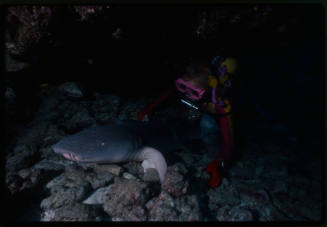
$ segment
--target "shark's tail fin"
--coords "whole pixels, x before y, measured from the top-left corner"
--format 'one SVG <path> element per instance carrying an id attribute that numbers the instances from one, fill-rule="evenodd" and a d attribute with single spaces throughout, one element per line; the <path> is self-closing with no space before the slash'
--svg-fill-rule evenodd
<path id="1" fill-rule="evenodd" d="M 134 161 L 146 161 L 148 169 L 149 168 L 155 168 L 157 171 L 160 179 L 161 185 L 164 182 L 167 169 L 167 164 L 165 159 L 161 152 L 151 147 L 144 147 L 138 153 L 134 159 L 136 160 Z"/>

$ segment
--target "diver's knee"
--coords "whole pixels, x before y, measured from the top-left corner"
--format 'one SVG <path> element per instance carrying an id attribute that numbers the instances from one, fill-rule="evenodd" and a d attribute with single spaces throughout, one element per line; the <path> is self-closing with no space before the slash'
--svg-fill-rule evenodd
<path id="1" fill-rule="evenodd" d="M 213 117 L 207 115 L 203 115 L 200 122 L 201 132 L 202 135 L 210 133 L 214 133 L 219 131 L 216 121 Z"/>

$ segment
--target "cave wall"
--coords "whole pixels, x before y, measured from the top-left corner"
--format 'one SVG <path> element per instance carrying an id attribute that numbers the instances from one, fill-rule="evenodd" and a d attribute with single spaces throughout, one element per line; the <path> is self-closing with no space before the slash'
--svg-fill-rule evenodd
<path id="1" fill-rule="evenodd" d="M 322 133 L 323 93 L 323 59 L 324 55 L 323 10 L 321 5 L 315 4 L 310 5 L 246 4 L 243 5 L 226 5 L 208 6 L 204 5 L 172 6 L 128 6 L 118 5 L 96 6 L 11 6 L 7 8 L 5 22 L 5 61 L 6 83 L 13 84 L 26 107 L 32 101 L 40 83 L 58 84 L 65 81 L 76 81 L 93 88 L 129 96 L 146 95 L 156 95 L 171 83 L 183 66 L 191 61 L 207 63 L 218 53 L 237 57 L 240 63 L 238 79 L 235 84 L 237 94 L 248 98 L 249 105 L 258 104 L 276 119 L 287 123 L 295 129 L 300 129 L 308 136 L 312 132 L 316 137 Z"/>

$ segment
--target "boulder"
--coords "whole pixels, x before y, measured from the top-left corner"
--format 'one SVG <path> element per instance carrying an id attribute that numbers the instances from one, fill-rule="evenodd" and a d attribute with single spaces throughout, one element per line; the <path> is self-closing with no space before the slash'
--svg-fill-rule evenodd
<path id="1" fill-rule="evenodd" d="M 145 205 L 147 209 L 149 214 L 148 221 L 178 221 L 178 215 L 175 209 L 175 203 L 173 197 L 163 190 L 158 197 L 154 198 L 149 201 Z"/>
<path id="2" fill-rule="evenodd" d="M 110 189 L 110 193 L 108 193 L 105 197 L 103 206 L 106 213 L 111 216 L 116 217 L 122 217 L 124 210 L 127 206 L 142 206 L 146 201 L 150 194 L 150 192 L 147 188 L 147 183 L 142 182 L 134 180 L 129 180 L 116 177 L 115 179 L 115 183 L 111 185 Z"/>
<path id="3" fill-rule="evenodd" d="M 42 210 L 53 210 L 62 207 L 69 206 L 77 202 L 82 202 L 82 201 L 86 196 L 91 189 L 91 185 L 88 183 L 83 184 L 85 185 L 78 185 L 70 187 L 68 187 L 65 185 L 57 185 L 50 188 L 51 195 L 45 199 L 41 202 L 40 206 Z"/>
<path id="4" fill-rule="evenodd" d="M 186 193 L 189 184 L 187 180 L 185 180 L 183 175 L 181 174 L 183 173 L 185 174 L 187 170 L 183 164 L 178 163 L 176 164 L 168 167 L 167 170 L 165 180 L 162 186 L 162 189 L 171 194 L 175 196 L 180 196 Z"/>

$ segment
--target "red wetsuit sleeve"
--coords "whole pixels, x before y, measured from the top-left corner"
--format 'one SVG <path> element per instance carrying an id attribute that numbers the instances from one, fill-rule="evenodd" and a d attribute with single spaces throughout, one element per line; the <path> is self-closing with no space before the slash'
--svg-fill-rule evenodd
<path id="1" fill-rule="evenodd" d="M 169 90 L 164 91 L 154 102 L 149 105 L 146 109 L 152 110 L 164 101 L 171 95 L 172 95 L 173 91 L 173 89 L 167 89 Z"/>
<path id="2" fill-rule="evenodd" d="M 139 112 L 138 115 L 138 121 L 142 121 L 142 120 L 145 115 L 149 115 L 147 116 L 150 117 L 153 110 L 155 108 L 168 98 L 170 96 L 174 93 L 174 89 L 170 88 L 165 91 L 153 102 L 144 109 Z"/>
<path id="3" fill-rule="evenodd" d="M 217 159 L 224 160 L 228 159 L 231 157 L 232 143 L 232 137 L 230 129 L 230 122 L 229 120 L 230 116 L 226 115 L 227 113 L 224 108 L 218 105 L 215 105 L 216 112 L 224 116 L 219 117 L 218 120 L 222 135 L 222 149 L 219 153 Z"/>

